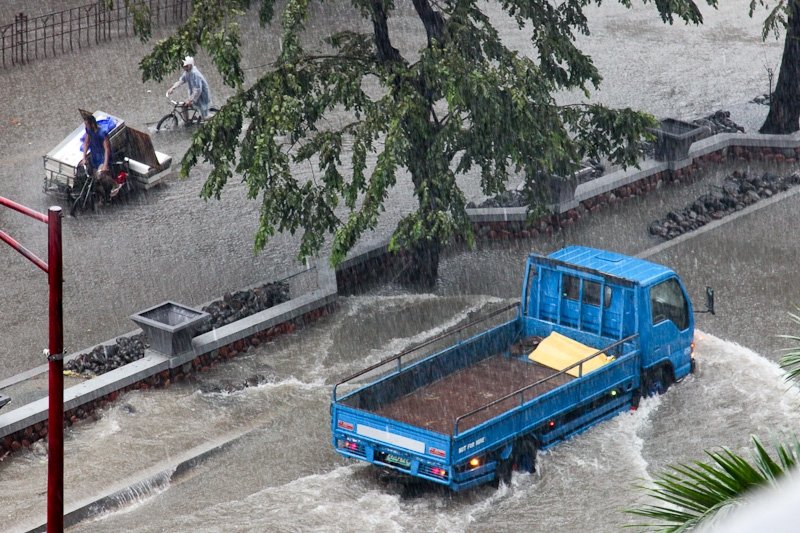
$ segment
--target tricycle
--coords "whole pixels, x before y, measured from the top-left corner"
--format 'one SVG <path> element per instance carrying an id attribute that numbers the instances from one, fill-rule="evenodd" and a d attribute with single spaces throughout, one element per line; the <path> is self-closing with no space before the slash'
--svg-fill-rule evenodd
<path id="1" fill-rule="evenodd" d="M 111 167 L 112 177 L 119 186 L 114 188 L 114 198 L 135 190 L 147 190 L 159 184 L 172 173 L 171 169 L 172 157 L 154 149 L 149 135 L 128 125 L 120 118 L 101 111 L 90 112 L 79 110 L 82 117 L 92 114 L 96 118 L 98 126 L 106 130 L 111 146 Z M 83 123 L 76 128 L 54 148 L 43 157 L 45 173 L 43 187 L 44 192 L 55 196 L 70 203 L 70 213 L 74 216 L 79 210 L 94 209 L 99 197 L 96 191 L 96 180 L 83 164 L 83 141 L 85 130 Z"/>

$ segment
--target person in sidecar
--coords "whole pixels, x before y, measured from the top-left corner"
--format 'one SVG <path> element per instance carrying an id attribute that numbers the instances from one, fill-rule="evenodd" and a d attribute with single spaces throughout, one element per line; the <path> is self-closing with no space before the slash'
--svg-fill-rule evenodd
<path id="1" fill-rule="evenodd" d="M 111 146 L 108 133 L 99 126 L 96 119 L 93 115 L 87 115 L 84 120 L 85 132 L 82 151 L 83 155 L 82 163 L 87 166 L 87 173 L 96 180 L 98 191 L 105 202 L 110 202 L 112 196 L 119 190 L 119 186 L 114 179 L 110 170 L 111 158 Z"/>
<path id="2" fill-rule="evenodd" d="M 209 108 L 211 104 L 211 95 L 208 83 L 201 72 L 195 65 L 194 58 L 190 56 L 186 56 L 182 62 L 183 72 L 178 81 L 173 84 L 168 90 L 166 94 L 168 99 L 173 91 L 185 83 L 188 91 L 188 99 L 183 102 L 184 107 L 181 111 L 185 122 L 189 124 L 188 110 L 193 107 L 197 108 L 203 120 L 207 119 L 209 114 Z"/>

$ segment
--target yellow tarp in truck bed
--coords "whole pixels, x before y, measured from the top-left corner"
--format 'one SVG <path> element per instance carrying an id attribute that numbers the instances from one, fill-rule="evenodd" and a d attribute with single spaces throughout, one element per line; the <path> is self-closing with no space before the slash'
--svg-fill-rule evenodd
<path id="1" fill-rule="evenodd" d="M 539 344 L 529 355 L 529 359 L 533 361 L 558 371 L 561 371 L 586 358 L 597 352 L 596 349 L 553 331 L 549 336 L 542 340 Z M 583 363 L 583 374 L 590 372 L 614 360 L 614 357 L 600 353 L 595 357 Z M 566 372 L 575 377 L 579 376 L 580 367 L 577 366 Z"/>

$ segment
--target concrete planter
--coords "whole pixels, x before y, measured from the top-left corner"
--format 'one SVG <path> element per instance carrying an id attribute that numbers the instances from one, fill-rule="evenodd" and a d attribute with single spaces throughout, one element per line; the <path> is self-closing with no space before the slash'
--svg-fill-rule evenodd
<path id="1" fill-rule="evenodd" d="M 191 341 L 199 327 L 210 318 L 210 314 L 171 301 L 167 301 L 153 307 L 130 316 L 133 321 L 144 331 L 150 341 L 151 348 L 166 355 L 173 356 L 192 350 Z"/>
<path id="2" fill-rule="evenodd" d="M 551 187 L 551 204 L 558 212 L 561 206 L 569 205 L 574 202 L 575 190 L 578 184 L 577 180 L 575 176 L 568 177 L 560 177 L 552 179 L 550 183 Z"/>
<path id="3" fill-rule="evenodd" d="M 659 127 L 649 130 L 656 135 L 655 150 L 655 159 L 658 161 L 679 161 L 687 158 L 690 146 L 696 141 L 707 137 L 711 135 L 711 129 L 705 126 L 699 126 L 686 122 L 675 119 L 668 118 L 662 120 Z"/>
<path id="4" fill-rule="evenodd" d="M 594 167 L 584 165 L 570 176 L 566 177 L 559 176 L 551 178 L 550 185 L 550 206 L 553 211 L 557 213 L 563 213 L 578 206 L 575 198 L 575 192 L 578 185 L 588 179 L 594 172 Z"/>

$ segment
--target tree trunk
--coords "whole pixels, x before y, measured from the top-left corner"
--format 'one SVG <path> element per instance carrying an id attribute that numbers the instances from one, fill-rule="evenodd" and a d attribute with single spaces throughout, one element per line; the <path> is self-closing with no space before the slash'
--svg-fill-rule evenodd
<path id="1" fill-rule="evenodd" d="M 444 20 L 440 13 L 432 8 L 428 0 L 411 0 L 426 30 L 429 47 L 433 40 L 441 40 L 444 32 Z"/>
<path id="2" fill-rule="evenodd" d="M 797 0 L 790 0 L 786 33 L 781 65 L 775 90 L 770 99 L 770 109 L 767 118 L 758 132 L 764 134 L 787 134 L 792 133 L 800 129 L 798 122 L 800 118 L 800 8 Z"/>
<path id="3" fill-rule="evenodd" d="M 411 144 L 411 156 L 407 165 L 420 204 L 418 213 L 425 227 L 422 238 L 406 245 L 402 259 L 399 281 L 405 285 L 428 289 L 435 287 L 438 274 L 442 237 L 435 228 L 436 214 L 447 209 L 449 195 L 437 175 L 443 169 L 432 167 L 432 162 L 439 161 L 438 157 L 431 157 L 435 139 L 441 130 L 433 111 L 433 96 L 431 88 L 423 72 L 419 72 L 414 88 L 427 105 L 410 113 L 403 121 L 404 130 Z M 440 13 L 432 8 L 429 0 L 411 0 L 426 30 L 429 48 L 444 37 L 445 21 Z"/>
<path id="4" fill-rule="evenodd" d="M 399 280 L 403 285 L 426 289 L 431 289 L 435 286 L 438 275 L 438 269 L 440 257 L 440 250 L 441 246 L 439 242 L 423 240 L 417 243 L 405 251 L 399 276 Z"/>
<path id="5" fill-rule="evenodd" d="M 398 49 L 394 48 L 391 43 L 388 27 L 388 17 L 382 2 L 378 0 L 375 0 L 371 3 L 373 28 L 377 52 L 378 60 L 385 63 L 392 62 L 396 62 L 402 59 Z"/>

